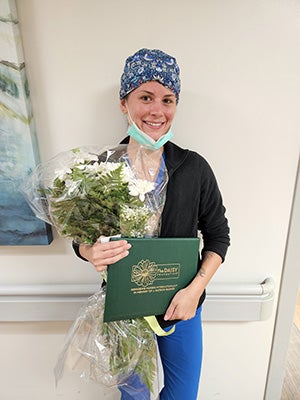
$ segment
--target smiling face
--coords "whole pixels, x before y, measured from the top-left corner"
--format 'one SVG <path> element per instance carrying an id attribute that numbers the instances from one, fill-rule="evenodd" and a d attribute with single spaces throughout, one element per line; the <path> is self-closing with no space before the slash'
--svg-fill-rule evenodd
<path id="1" fill-rule="evenodd" d="M 120 102 L 121 110 L 125 113 L 129 111 L 131 118 L 138 128 L 155 140 L 157 140 L 163 135 L 167 133 L 171 126 L 176 110 L 176 96 L 172 91 L 156 81 L 150 81 L 140 85 L 137 89 L 133 90 L 127 97 Z"/>

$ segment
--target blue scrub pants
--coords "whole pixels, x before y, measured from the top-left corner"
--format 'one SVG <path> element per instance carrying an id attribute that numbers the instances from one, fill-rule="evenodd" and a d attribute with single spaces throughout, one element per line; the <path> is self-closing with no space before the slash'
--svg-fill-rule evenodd
<path id="1" fill-rule="evenodd" d="M 195 317 L 186 321 L 181 321 L 176 324 L 175 332 L 168 336 L 157 336 L 157 340 L 164 373 L 164 386 L 160 394 L 159 400 L 196 400 L 197 396 L 201 370 L 202 356 L 202 335 L 201 306 L 197 311 Z M 132 380 L 127 387 L 119 388 L 122 393 L 121 400 L 150 400 L 150 395 L 149 391 L 139 380 L 137 375 L 133 375 Z M 131 387 L 132 391 L 128 391 L 129 387 Z"/>

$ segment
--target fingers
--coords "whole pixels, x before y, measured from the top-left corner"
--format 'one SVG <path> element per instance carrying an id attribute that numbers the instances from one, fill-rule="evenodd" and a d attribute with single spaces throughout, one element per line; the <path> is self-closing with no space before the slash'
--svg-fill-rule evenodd
<path id="1" fill-rule="evenodd" d="M 186 295 L 186 291 L 187 290 L 183 289 L 176 293 L 164 315 L 164 320 L 186 320 L 190 319 L 194 317 L 196 312 L 198 301 L 193 301 L 190 297 Z"/>
<path id="2" fill-rule="evenodd" d="M 93 264 L 97 271 L 100 272 L 106 270 L 108 265 L 113 264 L 118 261 L 125 257 L 129 254 L 129 250 L 131 246 L 131 244 L 124 240 L 120 240 L 118 241 L 114 241 L 106 243 L 99 243 L 94 244 L 91 248 L 89 261 Z"/>
<path id="3" fill-rule="evenodd" d="M 117 250 L 117 249 L 125 247 L 129 249 L 132 246 L 125 240 L 114 240 L 116 241 L 102 242 L 96 242 L 93 246 L 94 248 L 98 248 L 103 250 L 104 251 Z"/>
<path id="4" fill-rule="evenodd" d="M 173 307 L 171 308 L 169 307 L 166 312 L 164 316 L 164 320 L 166 321 L 179 320 L 187 320 L 192 319 L 195 315 L 195 310 L 181 309 L 181 307 Z"/>
<path id="5" fill-rule="evenodd" d="M 164 316 L 164 319 L 165 321 L 177 319 L 173 317 L 173 315 L 175 311 L 176 307 L 171 303 L 171 304 L 168 308 Z"/>

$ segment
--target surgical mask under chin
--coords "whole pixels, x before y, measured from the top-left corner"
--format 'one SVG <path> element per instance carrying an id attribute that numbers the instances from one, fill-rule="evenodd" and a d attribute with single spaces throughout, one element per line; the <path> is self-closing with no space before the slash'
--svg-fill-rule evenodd
<path id="1" fill-rule="evenodd" d="M 156 150 L 160 148 L 168 141 L 173 137 L 173 133 L 170 129 L 166 134 L 162 136 L 156 141 L 137 127 L 137 126 L 133 121 L 127 131 L 128 135 L 129 135 L 139 143 L 142 145 L 145 145 L 149 147 L 153 150 Z"/>

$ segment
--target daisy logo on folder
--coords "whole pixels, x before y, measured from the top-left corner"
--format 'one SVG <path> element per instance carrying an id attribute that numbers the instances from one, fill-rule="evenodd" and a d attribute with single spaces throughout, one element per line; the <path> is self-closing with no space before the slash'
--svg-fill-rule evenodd
<path id="1" fill-rule="evenodd" d="M 137 285 L 140 286 L 146 287 L 154 283 L 158 273 L 158 267 L 155 263 L 148 260 L 142 260 L 136 265 L 132 265 L 131 281 Z"/>
<path id="2" fill-rule="evenodd" d="M 173 279 L 178 279 L 180 275 L 180 264 L 174 263 L 176 264 L 157 264 L 147 259 L 148 260 L 142 260 L 137 264 L 132 266 L 131 278 L 131 282 L 136 284 L 137 286 L 141 286 L 144 288 L 148 287 L 154 284 L 154 282 L 158 280 Z"/>

